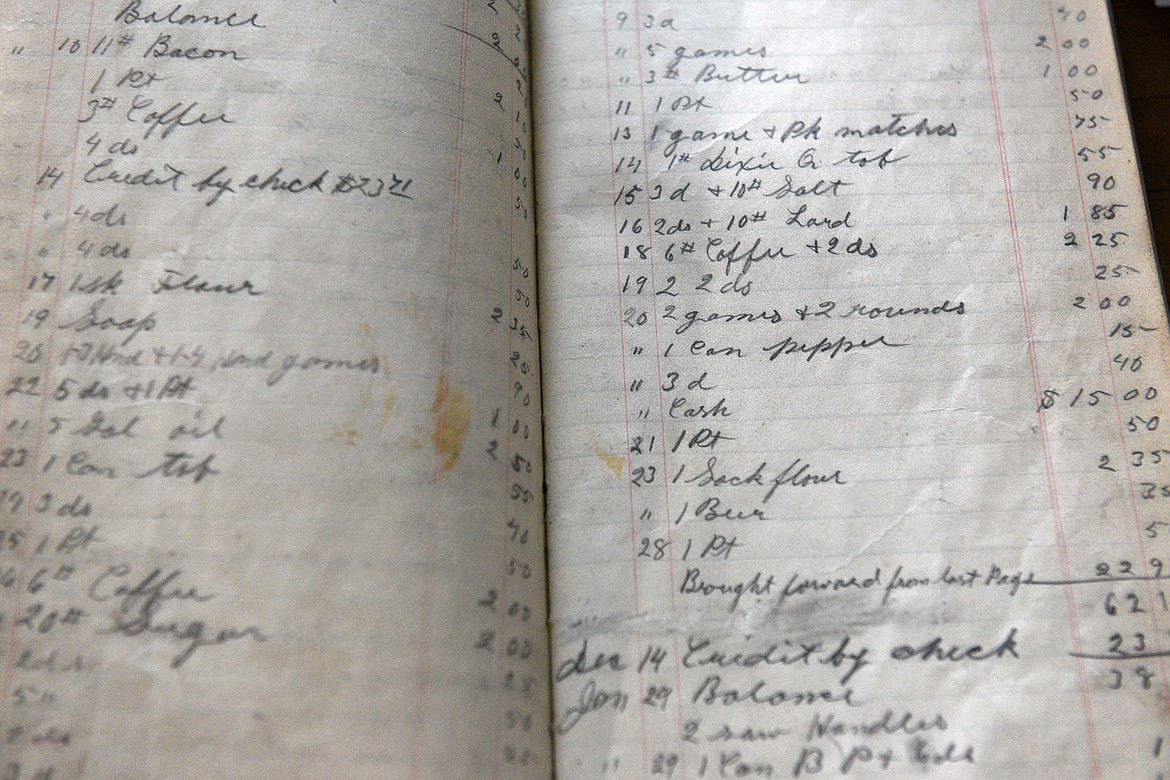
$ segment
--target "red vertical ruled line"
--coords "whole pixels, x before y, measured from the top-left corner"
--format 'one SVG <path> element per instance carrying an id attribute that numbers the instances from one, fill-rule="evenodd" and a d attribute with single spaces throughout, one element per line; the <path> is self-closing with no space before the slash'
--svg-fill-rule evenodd
<path id="1" fill-rule="evenodd" d="M 654 227 L 650 197 L 650 165 L 649 146 L 646 131 L 646 107 L 645 84 L 642 60 L 641 27 L 641 15 L 638 0 L 634 0 L 635 18 L 636 22 L 634 28 L 637 50 L 638 83 L 640 103 L 639 119 L 641 138 L 647 221 L 647 238 L 655 348 L 655 359 L 657 376 L 656 389 L 659 407 L 660 437 L 662 446 L 663 494 L 668 555 L 667 559 L 669 571 L 671 615 L 670 630 L 674 653 L 675 690 L 678 694 L 675 699 L 678 734 L 679 764 L 681 777 L 687 776 L 681 677 L 678 635 L 674 627 L 675 612 L 677 608 L 677 586 L 672 528 L 673 516 L 670 505 L 670 489 L 663 389 L 662 361 L 657 304 L 657 288 L 655 272 L 655 258 L 653 234 Z"/>
<path id="2" fill-rule="evenodd" d="M 616 140 L 617 130 L 615 126 L 612 96 L 612 68 L 610 42 L 608 33 L 609 15 L 609 0 L 602 0 L 602 34 L 606 75 L 605 81 L 607 99 L 606 106 L 610 134 L 609 138 L 615 262 L 617 285 L 617 324 L 621 348 L 622 386 L 626 439 L 626 474 L 629 509 L 632 581 L 635 620 L 640 619 L 641 613 L 638 572 L 635 515 L 635 503 L 631 478 L 632 466 L 628 376 L 623 313 L 621 240 L 619 236 L 617 182 Z M 639 705 L 640 732 L 643 773 L 647 773 L 649 766 L 649 749 L 645 708 Z M 639 688 L 639 703 L 645 699 L 645 683 L 641 665 L 642 647 L 640 630 L 635 630 L 635 655 L 638 664 L 637 673 Z"/>
<path id="3" fill-rule="evenodd" d="M 1049 435 L 1044 411 L 1041 405 L 1042 390 L 1038 357 L 1028 295 L 1024 261 L 1020 242 L 1016 209 L 989 24 L 985 0 L 978 0 L 981 29 L 986 60 L 1009 223 L 1029 359 L 1045 466 L 1046 478 L 1062 577 L 1066 581 L 1071 579 L 1065 535 Z M 1101 767 L 1094 719 L 1083 658 L 1074 657 L 1081 706 L 1085 721 L 1093 778 L 1101 778 Z M 1064 585 L 1063 592 L 1074 652 L 1079 654 L 1081 650 L 1080 631 L 1072 585 Z"/>
<path id="4" fill-rule="evenodd" d="M 443 454 L 436 449 L 429 510 L 429 523 L 423 597 L 419 615 L 419 651 L 416 674 L 416 689 L 411 741 L 410 778 L 420 777 L 423 746 L 428 714 L 427 709 L 431 671 L 429 655 L 432 649 L 432 619 L 435 581 L 439 567 L 437 559 L 438 536 L 442 520 L 440 480 L 443 472 Z M 447 266 L 446 292 L 443 327 L 443 338 L 440 371 L 436 395 L 436 405 L 442 403 L 444 390 L 450 392 L 448 376 L 452 352 L 452 328 L 454 316 L 454 270 L 458 261 L 459 220 L 461 201 L 461 174 L 463 147 L 468 49 L 467 34 L 460 32 L 459 47 L 459 83 L 456 111 L 456 126 Z M 466 30 L 470 0 L 463 0 L 460 30 Z M 442 409 L 436 409 L 439 416 L 436 425 L 442 425 Z"/>
<path id="5" fill-rule="evenodd" d="M 1053 35 L 1053 43 L 1058 65 L 1072 160 L 1077 181 L 1077 188 L 1090 264 L 1089 268 L 1097 303 L 1106 362 L 1108 366 L 1114 408 L 1123 454 L 1128 491 L 1128 499 L 1142 561 L 1142 573 L 1146 578 L 1150 576 L 1146 546 L 1144 540 L 1141 515 L 1137 504 L 1132 467 L 1129 456 L 1130 451 L 1120 408 L 1116 374 L 1113 368 L 1111 344 L 1101 302 L 1100 287 L 1096 272 L 1096 257 L 1090 237 L 1091 233 L 1074 131 L 1065 71 L 1058 41 L 1058 33 L 1052 3 L 1048 0 L 1049 18 Z M 1170 699 L 1170 668 L 1165 657 L 1161 656 L 1158 660 L 1162 675 L 1161 685 L 1164 698 Z M 1165 648 L 1156 609 L 1151 609 L 1149 613 L 1161 649 Z M 1149 603 L 1154 604 L 1153 583 L 1147 578 L 1145 586 Z"/>
<path id="6" fill-rule="evenodd" d="M 502 499 L 504 504 L 499 594 L 497 607 L 498 615 L 496 634 L 496 700 L 495 714 L 497 754 L 491 765 L 491 778 L 499 777 L 500 757 L 504 748 L 503 727 L 505 710 L 502 683 L 504 672 L 505 644 L 502 640 L 504 632 L 508 585 L 507 563 L 510 550 L 510 537 L 508 525 L 510 514 L 510 492 L 509 453 L 514 453 L 510 422 L 512 415 L 512 383 L 514 379 L 511 358 L 513 347 L 513 332 L 511 326 L 516 303 L 513 291 L 514 273 L 512 258 L 514 250 L 514 218 L 515 210 L 510 197 L 505 203 L 508 214 L 508 253 L 506 258 L 508 286 L 507 354 L 505 358 L 508 368 L 505 375 L 505 401 L 504 434 L 507 444 L 504 450 Z M 515 90 L 509 89 L 509 111 L 505 125 L 513 120 L 516 110 Z M 516 164 L 516 155 L 513 143 L 508 145 L 509 172 Z M 513 178 L 509 175 L 506 180 L 514 182 Z M 520 194 L 514 188 L 512 193 Z"/>
<path id="7" fill-rule="evenodd" d="M 89 0 L 86 39 L 82 60 L 82 70 L 78 93 L 78 105 L 74 120 L 74 136 L 72 141 L 70 162 L 53 300 L 50 311 L 44 368 L 40 378 L 41 392 L 37 426 L 31 463 L 34 470 L 30 484 L 30 496 L 38 494 L 40 473 L 39 461 L 44 442 L 44 431 L 48 399 L 47 387 L 52 366 L 62 287 L 61 281 L 65 260 L 75 176 L 80 129 L 80 121 L 84 105 L 88 64 L 96 0 Z M 16 621 L 21 605 L 30 553 L 31 535 L 28 542 L 21 550 L 5 654 L 3 690 L 1 694 L 7 702 L 14 673 L 14 659 L 17 641 Z M 38 146 L 37 167 L 33 174 L 38 176 L 43 159 L 48 110 L 51 101 L 52 79 L 62 3 L 58 0 L 54 16 L 49 69 Z M 20 329 L 20 315 L 23 309 L 27 275 L 30 263 L 32 236 L 38 204 L 37 191 L 35 183 L 33 202 L 26 242 L 16 334 Z M 7 709 L 0 709 L 0 734 L 7 725 Z M 9 409 L 6 399 L 4 421 L 7 429 Z M 15 367 L 14 362 L 9 374 L 10 380 Z"/>

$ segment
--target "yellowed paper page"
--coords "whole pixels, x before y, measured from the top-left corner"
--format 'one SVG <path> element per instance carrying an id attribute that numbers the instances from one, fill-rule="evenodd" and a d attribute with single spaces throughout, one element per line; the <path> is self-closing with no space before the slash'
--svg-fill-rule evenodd
<path id="1" fill-rule="evenodd" d="M 551 0 L 539 6 L 534 25 L 552 632 L 558 777 L 1162 778 L 1170 769 L 1167 576 L 1170 572 L 1170 439 L 1166 439 L 1167 328 L 1105 3 L 1002 0 L 959 2 L 655 2 Z"/>
<path id="2" fill-rule="evenodd" d="M 411 3 L 358 0 L 255 1 L 13 0 L 0 9 L 0 338 L 5 389 L 0 430 L 0 777 L 12 780 L 83 778 L 239 778 L 546 777 L 550 774 L 538 374 L 526 13 L 523 0 Z"/>

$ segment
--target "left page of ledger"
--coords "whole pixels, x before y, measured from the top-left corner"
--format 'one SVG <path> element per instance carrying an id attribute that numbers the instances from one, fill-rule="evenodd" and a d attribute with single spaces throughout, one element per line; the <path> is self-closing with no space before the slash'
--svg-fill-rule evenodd
<path id="1" fill-rule="evenodd" d="M 12 0 L 0 15 L 0 336 L 4 389 L 0 449 L 0 776 L 11 778 L 401 777 L 548 776 L 549 772 L 539 396 L 534 292 L 525 7 L 522 0 L 478 4 L 355 0 L 160 2 L 152 0 Z"/>

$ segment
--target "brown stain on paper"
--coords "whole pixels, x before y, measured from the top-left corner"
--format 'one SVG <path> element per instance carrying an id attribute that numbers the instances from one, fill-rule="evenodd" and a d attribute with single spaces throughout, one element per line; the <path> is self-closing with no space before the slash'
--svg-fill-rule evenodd
<path id="1" fill-rule="evenodd" d="M 470 426 L 470 405 L 460 388 L 451 388 L 445 375 L 440 378 L 431 412 L 436 417 L 432 441 L 435 452 L 439 458 L 442 471 L 450 471 L 458 460 Z"/>
<path id="2" fill-rule="evenodd" d="M 620 455 L 604 451 L 599 444 L 594 443 L 593 448 L 596 455 L 599 459 L 616 477 L 620 478 L 625 464 L 625 459 Z"/>
<path id="3" fill-rule="evenodd" d="M 394 410 L 396 401 L 396 394 L 393 387 L 388 387 L 384 401 L 382 413 L 377 426 L 380 430 L 385 428 L 389 422 Z"/>

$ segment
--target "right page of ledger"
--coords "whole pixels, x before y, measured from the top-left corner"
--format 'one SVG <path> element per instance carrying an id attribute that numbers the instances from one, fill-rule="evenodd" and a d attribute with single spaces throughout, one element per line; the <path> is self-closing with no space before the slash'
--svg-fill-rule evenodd
<path id="1" fill-rule="evenodd" d="M 1169 765 L 1170 430 L 1166 319 L 1105 2 L 900 2 L 548 0 L 535 10 L 540 279 L 545 382 L 554 710 L 559 777 L 800 777 L 1161 778 Z"/>

